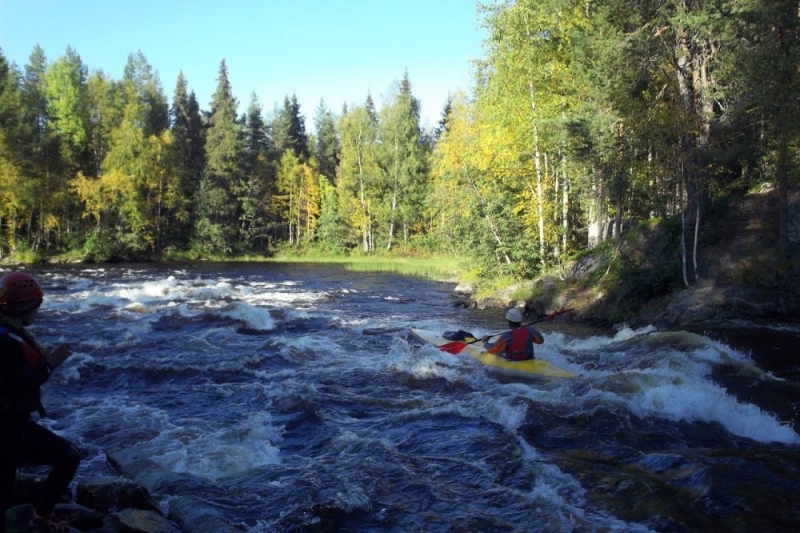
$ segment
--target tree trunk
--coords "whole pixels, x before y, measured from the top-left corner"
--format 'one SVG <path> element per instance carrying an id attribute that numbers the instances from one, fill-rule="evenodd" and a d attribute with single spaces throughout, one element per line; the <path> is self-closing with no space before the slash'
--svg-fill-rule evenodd
<path id="1" fill-rule="evenodd" d="M 615 242 L 618 244 L 621 240 L 622 213 L 622 192 L 618 190 L 615 195 L 615 208 L 616 212 L 615 215 L 614 232 Z"/>
<path id="2" fill-rule="evenodd" d="M 562 155 L 562 160 L 562 238 L 562 253 L 566 256 L 568 252 L 567 248 L 568 246 L 569 220 L 568 221 L 569 211 L 569 184 L 566 166 L 566 155 Z"/>
<path id="3" fill-rule="evenodd" d="M 699 199 L 695 201 L 695 221 L 694 232 L 693 255 L 693 277 L 696 281 L 699 277 L 697 257 L 698 244 L 699 240 L 700 214 L 700 203 Z"/>
<path id="4" fill-rule="evenodd" d="M 783 131 L 779 133 L 778 156 L 776 164 L 776 173 L 779 186 L 779 202 L 778 206 L 779 216 L 779 245 L 782 250 L 787 250 L 789 244 L 788 237 L 788 193 L 789 185 L 787 164 L 788 166 L 788 151 L 787 134 Z"/>
<path id="5" fill-rule="evenodd" d="M 534 122 L 533 130 L 534 132 L 534 158 L 537 187 L 536 192 L 537 197 L 539 244 L 540 261 L 543 267 L 546 268 L 545 241 L 544 230 L 544 209 L 543 182 L 541 163 L 541 159 L 538 128 Z"/>
<path id="6" fill-rule="evenodd" d="M 685 214 L 686 208 L 684 207 L 681 211 L 681 235 L 680 239 L 681 253 L 681 257 L 682 277 L 685 287 L 690 287 L 687 274 L 687 257 L 685 237 L 686 237 L 686 231 Z M 683 201 L 683 187 L 681 184 L 680 191 L 681 201 Z"/>

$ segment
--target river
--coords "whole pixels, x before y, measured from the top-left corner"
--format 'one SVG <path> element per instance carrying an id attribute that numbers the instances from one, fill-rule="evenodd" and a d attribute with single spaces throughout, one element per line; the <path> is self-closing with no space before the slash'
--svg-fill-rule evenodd
<path id="1" fill-rule="evenodd" d="M 42 283 L 47 298 L 32 330 L 43 343 L 71 342 L 74 354 L 45 385 L 43 401 L 50 416 L 42 422 L 76 443 L 85 455 L 75 480 L 115 477 L 105 453 L 120 450 L 149 458 L 165 471 L 198 481 L 185 489 L 243 531 L 474 532 L 800 531 L 800 441 L 797 412 L 800 399 L 799 327 L 787 324 L 726 323 L 695 331 L 659 331 L 652 327 L 598 333 L 566 323 L 541 323 L 546 342 L 537 348 L 537 356 L 580 376 L 573 380 L 519 380 L 496 374 L 470 358 L 441 352 L 412 338 L 411 326 L 439 331 L 463 328 L 480 335 L 504 329 L 503 313 L 456 307 L 452 284 L 389 273 L 354 272 L 335 265 L 261 263 L 198 263 L 46 266 L 29 269 Z M 152 494 L 166 512 L 180 487 Z"/>

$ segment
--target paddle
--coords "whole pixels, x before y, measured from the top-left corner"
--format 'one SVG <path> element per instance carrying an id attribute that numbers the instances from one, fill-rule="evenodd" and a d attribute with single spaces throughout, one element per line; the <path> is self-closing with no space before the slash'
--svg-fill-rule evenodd
<path id="1" fill-rule="evenodd" d="M 440 350 L 453 354 L 458 354 L 468 345 L 481 341 L 483 338 L 478 338 L 470 342 L 458 341 L 454 341 L 446 343 L 439 347 Z M 566 313 L 573 311 L 573 307 L 568 309 L 562 309 L 544 317 L 522 325 L 523 326 L 529 326 L 541 322 L 549 320 Z M 489 335 L 488 337 L 492 337 L 501 334 L 505 331 L 503 331 Z"/>

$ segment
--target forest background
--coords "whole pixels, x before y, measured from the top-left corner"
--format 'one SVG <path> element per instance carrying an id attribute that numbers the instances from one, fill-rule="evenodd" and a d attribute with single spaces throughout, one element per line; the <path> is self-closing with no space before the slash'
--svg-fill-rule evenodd
<path id="1" fill-rule="evenodd" d="M 693 284 L 698 277 L 698 249 L 704 224 L 734 199 L 763 186 L 777 188 L 775 254 L 790 247 L 789 194 L 798 177 L 800 2 L 783 0 L 605 0 L 518 0 L 478 6 L 479 19 L 486 32 L 483 57 L 474 62 L 474 90 L 450 96 L 435 131 L 420 127 L 420 106 L 406 71 L 378 107 L 371 96 L 336 113 L 320 101 L 310 133 L 296 96 L 288 96 L 268 114 L 254 97 L 242 114 L 232 92 L 224 59 L 218 67 L 217 86 L 208 110 L 202 109 L 181 73 L 170 102 L 154 69 L 140 51 L 130 55 L 121 80 L 89 68 L 73 48 L 51 61 L 37 45 L 23 68 L 8 62 L 0 49 L 0 256 L 17 260 L 134 260 L 268 256 L 283 252 L 333 255 L 456 256 L 474 280 L 527 280 L 548 271 L 563 271 L 567 263 L 592 249 L 618 250 L 625 233 L 658 229 L 675 261 L 650 266 L 645 280 L 655 293 Z"/>

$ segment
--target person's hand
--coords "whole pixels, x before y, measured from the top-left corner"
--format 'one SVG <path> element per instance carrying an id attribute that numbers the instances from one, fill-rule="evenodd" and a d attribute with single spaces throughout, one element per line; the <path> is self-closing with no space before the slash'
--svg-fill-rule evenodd
<path id="1" fill-rule="evenodd" d="M 50 350 L 45 356 L 46 362 L 54 369 L 61 365 L 71 354 L 71 345 L 64 343 Z"/>
<path id="2" fill-rule="evenodd" d="M 489 335 L 484 335 L 481 339 L 482 342 L 486 342 L 492 337 Z"/>

